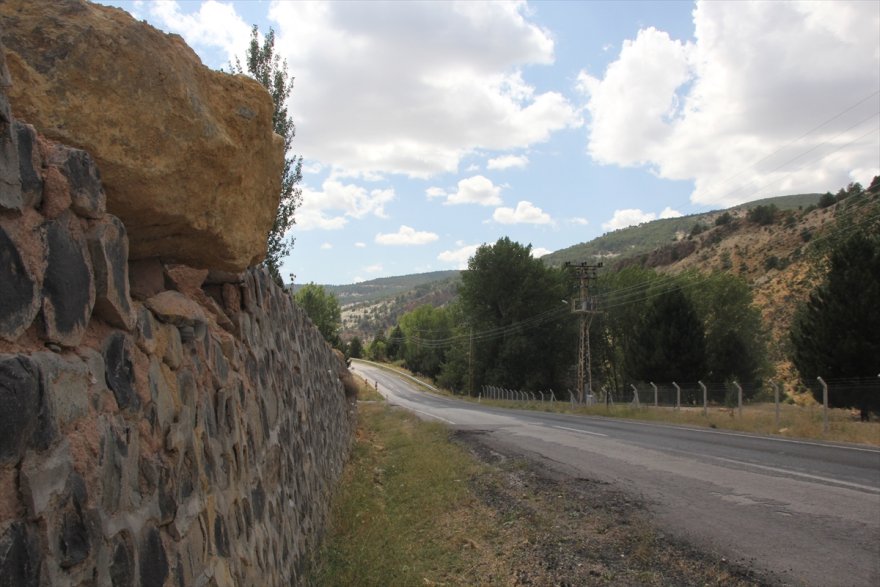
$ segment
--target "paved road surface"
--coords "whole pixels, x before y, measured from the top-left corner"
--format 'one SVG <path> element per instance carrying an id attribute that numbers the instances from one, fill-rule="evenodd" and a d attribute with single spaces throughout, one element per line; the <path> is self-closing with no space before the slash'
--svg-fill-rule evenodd
<path id="1" fill-rule="evenodd" d="M 530 458 L 538 459 L 572 476 L 608 481 L 637 495 L 647 503 L 658 525 L 667 533 L 758 572 L 774 584 L 829 586 L 880 586 L 880 450 L 860 446 L 782 439 L 708 429 L 696 429 L 620 420 L 493 408 L 426 393 L 410 381 L 367 363 L 355 362 L 352 369 L 375 383 L 388 401 L 456 428 L 485 431 L 487 442 L 496 443 Z"/>

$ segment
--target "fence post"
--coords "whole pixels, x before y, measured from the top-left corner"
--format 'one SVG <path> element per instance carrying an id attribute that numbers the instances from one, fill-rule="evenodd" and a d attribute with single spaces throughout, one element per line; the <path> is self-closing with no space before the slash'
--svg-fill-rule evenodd
<path id="1" fill-rule="evenodd" d="M 780 414 L 779 393 L 779 387 L 775 381 L 771 381 L 774 391 L 775 415 L 775 426 L 778 431 L 779 425 Z"/>
<path id="2" fill-rule="evenodd" d="M 817 379 L 823 387 L 823 433 L 828 433 L 828 387 L 826 383 L 820 375 Z"/>
<path id="3" fill-rule="evenodd" d="M 672 382 L 672 385 L 675 387 L 676 391 L 676 403 L 675 408 L 676 410 L 680 410 L 680 394 L 681 390 L 679 386 L 676 382 Z"/>
<path id="4" fill-rule="evenodd" d="M 633 403 L 636 407 L 640 407 L 640 403 L 639 398 L 638 391 L 637 387 L 633 384 L 631 384 L 631 386 L 634 392 L 634 398 Z"/>
<path id="5" fill-rule="evenodd" d="M 738 393 L 738 414 L 739 418 L 742 418 L 742 395 L 743 391 L 741 385 L 736 381 L 734 381 L 733 384 L 737 389 Z"/>
<path id="6" fill-rule="evenodd" d="M 650 384 L 653 388 L 654 394 L 654 407 L 658 407 L 658 390 L 657 386 L 654 382 L 650 382 Z"/>
<path id="7" fill-rule="evenodd" d="M 702 381 L 698 381 L 703 393 L 703 415 L 706 416 L 708 415 L 707 408 L 707 389 L 705 385 Z"/>

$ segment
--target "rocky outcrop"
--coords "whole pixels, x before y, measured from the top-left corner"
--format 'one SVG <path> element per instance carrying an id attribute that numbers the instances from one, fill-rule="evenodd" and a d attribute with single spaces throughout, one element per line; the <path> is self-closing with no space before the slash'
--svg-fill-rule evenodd
<path id="1" fill-rule="evenodd" d="M 13 85 L 8 91 L 13 114 L 51 139 L 83 149 L 96 159 L 106 193 L 106 210 L 121 219 L 127 230 L 132 260 L 153 257 L 198 267 L 238 272 L 262 259 L 278 203 L 284 154 L 281 138 L 272 132 L 273 103 L 268 93 L 253 79 L 208 70 L 179 36 L 165 34 L 117 9 L 76 0 L 5 0 L 0 3 L 0 29 Z M 7 185 L 0 206 L 13 209 L 32 201 L 41 180 L 56 185 L 74 182 L 79 188 L 68 192 L 74 213 L 89 218 L 105 207 L 94 164 L 59 152 L 64 161 L 50 178 L 31 173 L 20 174 L 18 187 L 10 185 L 7 170 L 0 167 L 0 185 Z M 24 132 L 15 145 L 26 149 L 31 134 Z"/>

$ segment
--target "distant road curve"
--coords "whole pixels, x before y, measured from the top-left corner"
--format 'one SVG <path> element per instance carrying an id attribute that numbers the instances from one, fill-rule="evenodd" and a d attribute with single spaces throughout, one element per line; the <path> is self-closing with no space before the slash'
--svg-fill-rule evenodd
<path id="1" fill-rule="evenodd" d="M 353 361 L 352 369 L 372 382 L 378 382 L 379 390 L 389 402 L 456 428 L 485 431 L 486 442 L 543 462 L 569 475 L 610 482 L 637 495 L 648 504 L 656 522 L 666 533 L 762 574 L 772 584 L 821 586 L 880 586 L 880 450 L 864 446 L 769 437 L 710 429 L 703 429 L 612 419 L 493 408 L 432 394 L 405 377 L 365 362 Z"/>

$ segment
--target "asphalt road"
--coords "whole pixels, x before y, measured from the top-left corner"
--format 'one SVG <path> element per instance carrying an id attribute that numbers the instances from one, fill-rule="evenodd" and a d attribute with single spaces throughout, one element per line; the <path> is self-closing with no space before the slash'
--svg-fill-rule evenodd
<path id="1" fill-rule="evenodd" d="M 456 428 L 485 431 L 485 441 L 543 462 L 569 475 L 609 482 L 638 496 L 649 508 L 658 526 L 668 535 L 755 571 L 772 584 L 822 586 L 880 586 L 880 450 L 862 446 L 775 438 L 709 429 L 699 429 L 620 420 L 495 408 L 426 393 L 410 380 L 366 363 L 354 362 L 352 369 L 374 383 L 389 402 Z"/>

